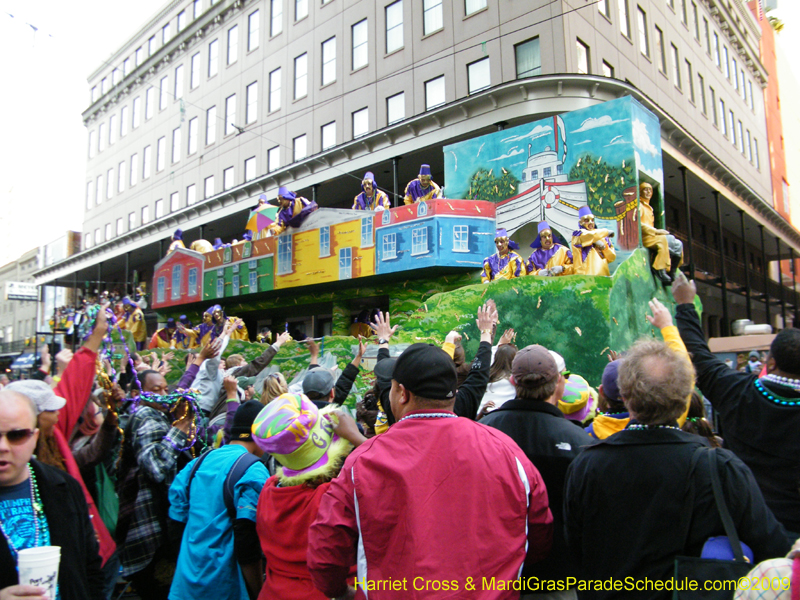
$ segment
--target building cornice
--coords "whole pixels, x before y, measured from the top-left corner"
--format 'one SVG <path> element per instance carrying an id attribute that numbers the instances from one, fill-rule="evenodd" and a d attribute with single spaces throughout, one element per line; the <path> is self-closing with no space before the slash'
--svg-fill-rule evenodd
<path id="1" fill-rule="evenodd" d="M 691 133 L 642 92 L 626 82 L 603 77 L 569 74 L 556 74 L 508 82 L 415 116 L 289 165 L 192 205 L 35 272 L 37 283 L 45 283 L 152 243 L 160 236 L 167 238 L 176 227 L 186 230 L 241 211 L 257 195 L 291 183 L 299 190 L 331 179 L 333 170 L 338 174 L 352 172 L 416 149 L 421 145 L 439 143 L 443 140 L 473 134 L 500 121 L 517 122 L 528 116 L 539 118 L 630 95 L 659 118 L 662 138 L 700 166 L 723 186 L 737 194 L 741 202 L 753 211 L 755 219 L 772 226 L 800 255 L 800 234 L 735 172 L 709 150 Z"/>
<path id="2" fill-rule="evenodd" d="M 733 13 L 729 11 L 725 1 L 719 0 L 701 0 L 704 4 L 734 51 L 738 54 L 742 62 L 763 88 L 767 86 L 768 74 L 760 59 L 760 47 L 761 31 L 747 7 L 742 4 L 742 0 L 734 0 L 733 5 L 740 18 L 740 22 L 745 22 L 745 27 L 739 27 Z M 754 43 L 750 45 L 748 34 L 753 37 Z"/>

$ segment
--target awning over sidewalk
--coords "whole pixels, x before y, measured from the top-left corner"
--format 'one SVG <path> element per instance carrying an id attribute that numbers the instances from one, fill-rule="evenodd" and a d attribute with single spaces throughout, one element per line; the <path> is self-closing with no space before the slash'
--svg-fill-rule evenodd
<path id="1" fill-rule="evenodd" d="M 29 369 L 33 367 L 35 360 L 35 355 L 32 353 L 24 353 L 17 357 L 11 365 L 10 368 L 13 369 Z"/>

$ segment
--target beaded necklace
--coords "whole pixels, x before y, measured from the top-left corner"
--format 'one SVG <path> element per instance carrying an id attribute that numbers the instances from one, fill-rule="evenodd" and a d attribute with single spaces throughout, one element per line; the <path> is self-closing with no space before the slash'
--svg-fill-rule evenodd
<path id="1" fill-rule="evenodd" d="M 800 391 L 800 380 L 796 379 L 793 379 L 773 374 L 767 374 L 761 379 L 787 387 L 791 388 L 795 391 Z"/>
<path id="2" fill-rule="evenodd" d="M 765 397 L 769 400 L 777 404 L 785 406 L 800 406 L 800 401 L 789 400 L 772 392 L 764 387 L 760 379 L 755 380 L 755 388 Z"/>
<path id="3" fill-rule="evenodd" d="M 28 463 L 32 512 L 34 517 L 34 540 L 33 547 L 38 547 L 40 540 L 40 532 L 43 545 L 49 544 L 49 529 L 40 496 L 39 490 L 34 471 Z M 14 555 L 18 555 L 19 550 L 15 545 L 6 530 L 1 520 L 0 522 L 0 529 L 5 537 L 11 550 Z"/>
<path id="4" fill-rule="evenodd" d="M 403 421 L 407 419 L 422 418 L 457 418 L 457 415 L 450 413 L 420 413 L 408 415 L 402 418 L 397 421 L 398 423 Z"/>
<path id="5" fill-rule="evenodd" d="M 628 430 L 635 430 L 639 431 L 646 430 L 665 429 L 680 430 L 680 427 L 672 425 L 650 425 L 639 423 L 632 423 L 625 428 Z"/>

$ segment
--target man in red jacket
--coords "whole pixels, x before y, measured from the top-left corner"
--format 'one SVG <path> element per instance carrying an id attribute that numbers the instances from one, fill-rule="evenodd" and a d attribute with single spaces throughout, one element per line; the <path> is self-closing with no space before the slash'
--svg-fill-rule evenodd
<path id="1" fill-rule="evenodd" d="M 527 554 L 529 563 L 546 557 L 552 541 L 552 519 L 546 489 L 540 475 L 516 444 L 506 434 L 453 414 L 457 373 L 452 359 L 440 348 L 427 344 L 413 344 L 398 358 L 393 371 L 390 403 L 397 421 L 388 431 L 365 442 L 349 455 L 340 473 L 321 500 L 318 515 L 309 532 L 308 566 L 314 585 L 328 597 L 428 599 L 439 598 L 517 599 L 525 582 L 518 579 Z M 352 564 L 358 566 L 355 589 L 345 583 Z M 479 330 L 491 330 L 491 323 L 478 320 Z"/>

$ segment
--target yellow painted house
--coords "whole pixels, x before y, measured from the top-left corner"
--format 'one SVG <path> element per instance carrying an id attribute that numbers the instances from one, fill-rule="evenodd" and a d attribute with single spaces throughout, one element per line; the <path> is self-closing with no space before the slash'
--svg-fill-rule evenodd
<path id="1" fill-rule="evenodd" d="M 326 209 L 313 212 L 300 228 L 287 230 L 278 237 L 276 251 L 275 290 L 375 275 L 375 212 L 361 212 L 354 218 L 351 210 Z"/>

